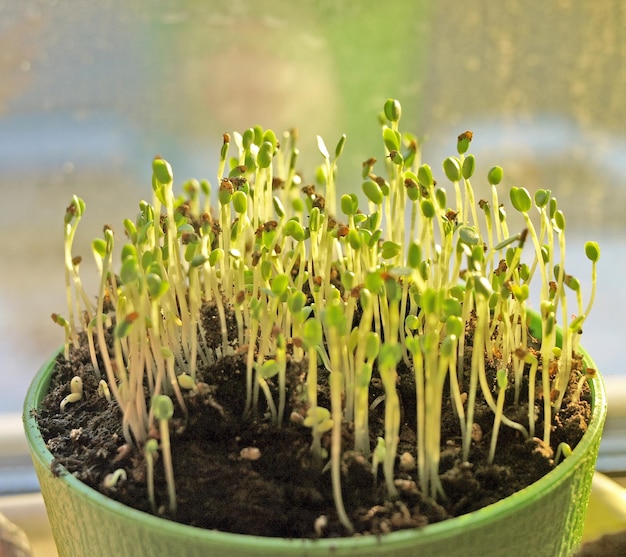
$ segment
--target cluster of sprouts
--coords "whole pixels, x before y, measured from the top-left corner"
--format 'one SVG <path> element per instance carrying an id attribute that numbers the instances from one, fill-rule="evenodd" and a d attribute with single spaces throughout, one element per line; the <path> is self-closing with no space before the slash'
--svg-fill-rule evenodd
<path id="1" fill-rule="evenodd" d="M 114 399 L 122 410 L 125 437 L 144 451 L 148 465 L 148 493 L 154 505 L 153 458 L 159 449 L 164 453 L 171 508 L 176 506 L 167 424 L 174 411 L 187 413 L 183 391 L 197 388 L 197 369 L 236 351 L 246 356 L 246 414 L 284 426 L 288 423 L 287 372 L 290 362 L 303 362 L 307 370 L 304 392 L 307 410 L 300 423 L 310 429 L 313 461 L 330 468 L 337 514 L 348 531 L 353 530 L 342 503 L 341 466 L 343 451 L 356 451 L 382 469 L 390 499 L 395 497 L 401 406 L 397 386 L 399 365 L 414 375 L 416 404 L 416 465 L 418 487 L 432 497 L 444 497 L 439 475 L 442 399 L 448 395 L 460 426 L 463 460 L 469 459 L 476 398 L 480 391 L 494 414 L 489 459 L 494 460 L 500 427 L 516 428 L 525 438 L 537 437 L 549 446 L 553 415 L 560 409 L 572 370 L 572 356 L 593 301 L 599 246 L 589 241 L 584 248 L 592 264 L 592 293 L 584 302 L 578 280 L 565 272 L 565 219 L 549 189 L 539 189 L 532 197 L 526 189 L 513 187 L 505 196 L 523 219 L 523 230 L 510 231 L 501 197 L 502 168 L 489 170 L 490 197 L 476 202 L 471 182 L 476 162 L 470 153 L 471 131 L 459 135 L 456 154 L 447 158 L 437 172 L 421 162 L 416 138 L 399 130 L 400 103 L 389 99 L 381 116 L 385 158 L 364 162 L 362 190 L 366 206 L 362 212 L 357 194 L 336 195 L 337 163 L 347 138 L 343 135 L 332 153 L 318 137 L 321 159 L 316 186 L 304 185 L 297 171 L 298 150 L 296 133 L 282 135 L 257 127 L 223 138 L 217 176 L 217 204 L 212 208 L 210 183 L 189 180 L 175 196 L 171 166 L 160 157 L 153 160 L 153 202 L 141 201 L 137 219 L 123 221 L 127 242 L 114 258 L 114 243 L 121 237 L 108 228 L 91 244 L 101 278 L 96 304 L 84 293 L 79 274 L 80 259 L 72 254 L 73 239 L 86 205 L 75 196 L 65 214 L 65 247 L 68 317 L 54 316 L 66 330 L 66 355 L 85 337 L 103 394 Z M 384 435 L 373 443 L 368 425 L 372 377 L 384 390 Z M 531 337 L 527 326 L 531 279 L 538 286 L 539 344 Z M 515 421 L 504 412 L 504 392 L 514 392 L 514 405 L 529 400 L 527 420 Z M 208 331 L 201 310 L 212 306 L 219 330 Z M 341 427 L 353 423 L 354 446 L 345 446 Z M 329 385 L 328 404 L 317 401 L 320 381 Z M 543 405 L 544 431 L 536 431 L 537 405 Z M 497 369 L 496 386 L 488 382 L 486 368 Z M 160 446 L 149 434 L 159 428 Z M 557 340 L 557 322 L 563 333 Z"/>

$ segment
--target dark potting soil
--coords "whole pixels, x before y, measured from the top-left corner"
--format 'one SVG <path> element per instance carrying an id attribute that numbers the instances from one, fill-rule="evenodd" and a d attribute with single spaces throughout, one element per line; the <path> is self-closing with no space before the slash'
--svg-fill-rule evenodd
<path id="1" fill-rule="evenodd" d="M 244 352 L 235 353 L 210 366 L 199 367 L 199 390 L 185 392 L 188 417 L 177 407 L 170 425 L 173 460 L 178 507 L 174 515 L 167 510 L 167 492 L 162 460 L 155 465 L 157 513 L 167 518 L 202 528 L 257 535 L 293 538 L 347 536 L 335 513 L 329 470 L 317 470 L 310 454 L 311 430 L 301 424 L 306 363 L 290 361 L 288 368 L 289 405 L 282 427 L 274 427 L 262 418 L 244 420 L 246 368 Z M 436 501 L 420 492 L 415 468 L 396 465 L 397 500 L 388 501 L 382 470 L 373 475 L 370 462 L 361 455 L 346 450 L 342 464 L 342 488 L 345 506 L 357 534 L 376 534 L 422 526 L 474 511 L 508 496 L 538 480 L 555 466 L 552 457 L 561 441 L 574 447 L 586 430 L 591 411 L 589 390 L 586 383 L 579 401 L 572 398 L 581 369 L 573 373 L 568 395 L 553 423 L 550 450 L 536 440 L 527 440 L 516 430 L 501 424 L 494 463 L 487 463 L 494 415 L 483 400 L 477 401 L 469 461 L 462 461 L 460 424 L 448 401 L 443 403 L 440 478 L 447 498 Z M 142 449 L 124 441 L 120 408 L 97 394 L 98 383 L 86 346 L 71 352 L 69 360 L 58 356 L 49 391 L 36 416 L 48 448 L 55 455 L 54 468 L 56 473 L 70 473 L 93 488 L 131 507 L 151 513 L 146 484 L 146 463 Z M 416 458 L 415 389 L 411 371 L 402 365 L 398 369 L 398 388 L 401 400 L 402 422 L 399 455 L 406 452 Z M 528 402 L 524 400 L 514 407 L 512 392 L 506 394 L 505 415 L 528 427 Z M 370 430 L 373 448 L 378 436 L 384 436 L 384 400 L 370 409 Z M 58 405 L 69 392 L 70 379 L 77 374 L 83 379 L 84 397 L 61 412 Z M 538 372 L 536 433 L 543 433 L 543 405 Z M 375 371 L 371 385 L 370 404 L 385 393 Z M 126 470 L 126 479 L 105 488 L 105 477 L 118 469 Z M 344 447 L 352 447 L 352 427 L 344 423 Z M 330 408 L 322 384 L 319 393 L 319 404 Z M 487 370 L 496 396 L 495 367 Z M 471 342 L 467 342 L 467 356 L 471 357 Z M 262 416 L 265 408 L 260 404 L 258 415 Z M 330 432 L 323 440 L 328 447 Z"/>

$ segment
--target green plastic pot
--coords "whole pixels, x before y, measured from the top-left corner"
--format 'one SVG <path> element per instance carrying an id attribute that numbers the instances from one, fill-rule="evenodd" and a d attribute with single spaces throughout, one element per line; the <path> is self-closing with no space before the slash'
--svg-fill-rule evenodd
<path id="1" fill-rule="evenodd" d="M 301 557 L 342 556 L 363 557 L 387 555 L 396 557 L 431 556 L 488 557 L 516 555 L 555 557 L 571 555 L 579 546 L 606 412 L 606 395 L 603 383 L 599 375 L 591 381 L 593 415 L 588 429 L 570 456 L 551 472 L 532 485 L 503 500 L 475 512 L 419 529 L 401 531 L 379 537 L 369 536 L 338 539 L 306 540 L 257 537 L 204 530 L 176 523 L 130 508 L 108 498 L 68 474 L 54 475 L 51 471 L 53 456 L 46 448 L 32 411 L 37 408 L 47 391 L 56 354 L 38 372 L 27 394 L 23 419 L 32 457 L 60 557 L 153 557 L 157 556 L 214 557 Z M 596 368 L 589 356 L 585 354 L 589 366 Z"/>

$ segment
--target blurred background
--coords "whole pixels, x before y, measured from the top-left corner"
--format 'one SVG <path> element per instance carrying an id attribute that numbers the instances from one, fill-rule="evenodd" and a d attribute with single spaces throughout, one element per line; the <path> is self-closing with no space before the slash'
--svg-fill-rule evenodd
<path id="1" fill-rule="evenodd" d="M 583 341 L 610 385 L 611 423 L 621 425 L 626 378 L 620 348 L 626 328 L 624 209 L 626 205 L 626 5 L 620 0 L 548 0 L 454 1 L 398 0 L 394 2 L 317 0 L 294 2 L 275 0 L 181 1 L 99 0 L 0 0 L 0 403 L 0 415 L 19 412 L 28 383 L 46 357 L 63 342 L 63 331 L 48 318 L 53 311 L 64 312 L 63 214 L 74 192 L 88 204 L 74 252 L 86 256 L 81 268 L 90 286 L 90 242 L 107 222 L 119 231 L 124 217 L 134 218 L 140 199 L 150 198 L 151 159 L 158 153 L 172 162 L 177 184 L 190 177 L 214 179 L 222 134 L 259 124 L 279 131 L 296 126 L 300 131 L 301 169 L 310 179 L 319 160 L 314 137 L 319 134 L 333 147 L 343 132 L 348 138 L 339 173 L 340 192 L 360 191 L 361 161 L 383 153 L 377 116 L 388 96 L 402 100 L 402 129 L 416 133 L 423 144 L 423 158 L 443 182 L 442 159 L 455 152 L 457 134 L 469 129 L 475 133 L 471 148 L 478 161 L 474 186 L 479 190 L 490 166 L 504 166 L 504 185 L 552 189 L 568 219 L 568 269 L 588 289 L 590 267 L 582 248 L 588 238 L 601 243 L 597 305 L 586 325 Z M 608 428 L 600 467 L 626 469 L 626 445 L 622 436 L 611 442 Z"/>

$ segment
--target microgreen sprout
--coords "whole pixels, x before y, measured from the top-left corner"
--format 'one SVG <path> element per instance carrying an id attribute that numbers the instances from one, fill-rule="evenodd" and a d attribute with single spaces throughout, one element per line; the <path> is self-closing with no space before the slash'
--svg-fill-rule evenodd
<path id="1" fill-rule="evenodd" d="M 574 401 L 580 400 L 580 397 L 586 382 L 594 378 L 597 374 L 596 368 L 586 367 L 583 375 L 579 378 L 577 386 L 575 392 L 573 396 Z"/>
<path id="2" fill-rule="evenodd" d="M 507 372 L 505 368 L 503 368 L 497 371 L 498 398 L 497 396 L 497 409 L 495 414 L 491 440 L 488 460 L 491 464 L 494 459 L 499 429 L 503 411 L 506 388 L 508 383 Z"/>
<path id="3" fill-rule="evenodd" d="M 78 402 L 82 398 L 83 394 L 83 387 L 82 380 L 79 376 L 75 376 L 71 379 L 70 386 L 70 394 L 69 394 L 63 398 L 60 404 L 60 408 L 61 412 L 65 411 L 67 404 Z"/>
<path id="4" fill-rule="evenodd" d="M 110 391 L 108 385 L 105 380 L 100 380 L 98 386 L 98 394 L 103 397 L 108 401 L 106 402 L 111 402 L 111 396 Z"/>
<path id="5" fill-rule="evenodd" d="M 554 465 L 558 464 L 561 459 L 568 458 L 572 453 L 572 449 L 569 444 L 565 443 L 566 442 L 562 442 L 558 445 L 556 454 L 554 458 Z"/>
<path id="6" fill-rule="evenodd" d="M 421 162 L 417 138 L 401 131 L 401 104 L 389 98 L 380 116 L 383 156 L 363 163 L 361 189 L 367 206 L 361 209 L 355 191 L 337 196 L 338 161 L 348 139 L 342 135 L 333 150 L 318 136 L 317 146 L 321 159 L 316 185 L 306 184 L 297 172 L 297 134 L 291 131 L 280 136 L 256 126 L 241 133 L 223 134 L 215 189 L 206 181 L 188 180 L 181 195 L 174 194 L 174 174 L 168 162 L 158 156 L 152 163 L 152 202 L 141 201 L 137 217 L 122 224 L 128 240 L 116 249 L 113 229 L 107 225 L 91 247 L 101 277 L 95 305 L 84 292 L 79 272 L 81 258 L 71 253 L 77 227 L 86 210 L 85 203 L 74 195 L 64 215 L 67 318 L 54 314 L 53 320 L 64 328 L 66 358 L 85 337 L 101 395 L 116 402 L 122 411 L 125 440 L 144 450 L 150 505 L 155 509 L 154 470 L 157 442 L 152 436 L 158 425 L 171 511 L 177 507 L 168 424 L 175 409 L 183 421 L 190 412 L 188 396 L 201 396 L 199 372 L 231 355 L 245 361 L 245 420 L 266 420 L 276 427 L 305 427 L 310 431 L 312 470 L 330 472 L 338 518 L 348 532 L 353 530 L 344 505 L 341 481 L 344 455 L 350 450 L 369 460 L 375 477 L 380 466 L 390 500 L 398 494 L 397 467 L 409 467 L 421 491 L 443 501 L 446 496 L 440 477 L 442 407 L 448 403 L 458 420 L 459 458 L 469 461 L 473 444 L 486 438 L 489 462 L 498 463 L 498 441 L 507 427 L 524 439 L 535 439 L 536 421 L 543 415 L 542 444 L 546 446 L 572 376 L 581 330 L 594 302 L 600 249 L 594 241 L 584 245 L 591 268 L 591 294 L 585 302 L 580 280 L 566 272 L 565 217 L 550 190 L 513 187 L 503 192 L 504 170 L 495 165 L 487 172 L 488 198 L 476 201 L 472 183 L 482 180 L 471 148 L 474 134 L 468 130 L 457 137 L 456 150 L 436 168 Z M 399 437 L 405 411 L 398 389 L 407 373 L 414 388 L 414 446 L 399 457 Z M 505 198 L 523 219 L 523 229 L 509 232 Z M 526 324 L 533 303 L 541 321 L 540 339 L 535 341 Z M 481 396 L 492 413 L 491 430 L 477 417 L 476 402 Z M 375 443 L 370 436 L 370 413 L 379 411 L 384 425 Z M 61 410 L 80 399 L 81 388 L 72 380 L 71 394 L 61 402 Z M 294 396 L 292 365 L 302 363 L 303 379 Z M 577 376 L 576 398 L 582 397 L 591 369 Z M 351 445 L 342 434 L 347 423 L 355 434 Z M 259 456 L 251 447 L 240 456 L 252 461 Z"/>
<path id="7" fill-rule="evenodd" d="M 154 469 L 155 459 L 158 454 L 158 440 L 151 438 L 146 441 L 144 448 L 144 454 L 146 461 L 146 479 L 148 494 L 148 498 L 153 512 L 156 512 L 156 503 L 154 487 Z"/>
<path id="8" fill-rule="evenodd" d="M 64 328 L 65 336 L 64 354 L 66 358 L 69 358 L 69 347 L 72 340 L 72 333 L 70 325 L 66 318 L 56 313 L 52 313 L 51 318 L 53 322 Z"/>
<path id="9" fill-rule="evenodd" d="M 176 512 L 176 494 L 171 452 L 169 427 L 168 423 L 173 415 L 174 411 L 172 400 L 167 395 L 158 395 L 153 399 L 152 406 L 155 418 L 159 423 L 159 431 L 161 439 L 161 450 L 163 455 L 169 499 L 169 508 L 171 512 Z"/>
<path id="10" fill-rule="evenodd" d="M 103 487 L 110 489 L 116 488 L 119 483 L 127 481 L 127 475 L 126 471 L 122 468 L 118 468 L 113 472 L 105 476 L 103 483 Z"/>

